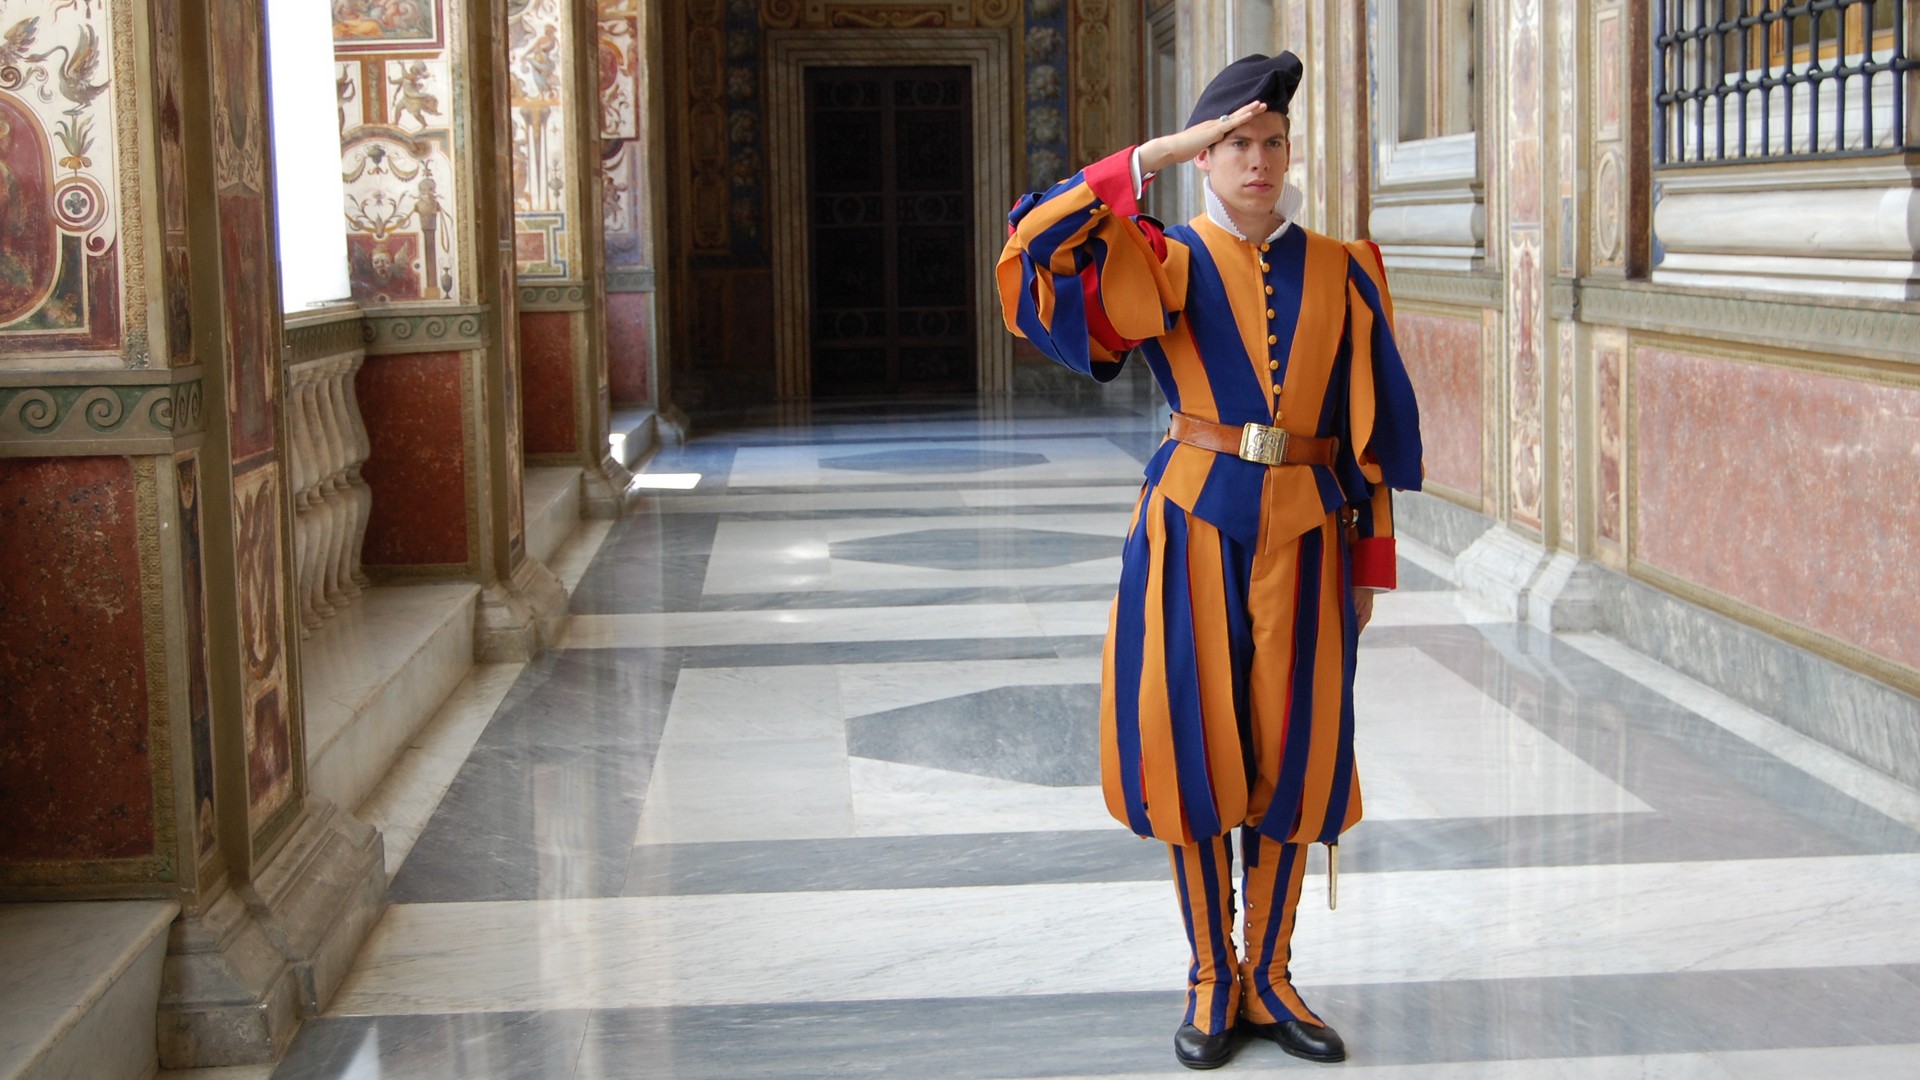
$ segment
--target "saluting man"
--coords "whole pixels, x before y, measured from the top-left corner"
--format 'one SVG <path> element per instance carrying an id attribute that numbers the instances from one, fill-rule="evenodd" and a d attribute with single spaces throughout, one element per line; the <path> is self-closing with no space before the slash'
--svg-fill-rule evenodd
<path id="1" fill-rule="evenodd" d="M 1101 712 L 1102 785 L 1110 812 L 1140 835 L 1166 841 L 1192 955 L 1186 1011 L 1175 1037 L 1176 1058 L 1193 1069 L 1225 1065 L 1246 1029 L 1305 1059 L 1340 1062 L 1347 1054 L 1339 1035 L 1308 1008 L 1289 980 L 1290 941 L 1310 843 L 1326 843 L 1333 875 L 1339 836 L 1362 816 L 1353 752 L 1353 684 L 1357 636 L 1370 617 L 1374 592 L 1395 585 L 1390 489 L 1418 489 L 1423 474 L 1416 402 L 1392 333 L 1392 310 L 1379 250 L 1367 242 L 1342 244 L 1296 224 L 1302 194 L 1284 181 L 1290 161 L 1288 106 L 1303 73 L 1297 56 L 1241 58 L 1210 81 L 1184 130 L 1122 151 L 1015 205 L 996 274 L 1007 326 L 1062 364 L 1106 382 L 1138 351 L 1174 410 L 1168 436 L 1151 460 L 1123 550 L 1121 577 L 1105 644 Z M 1190 160 L 1205 174 L 1206 214 L 1170 228 L 1140 214 L 1137 201 L 1154 173 Z M 1231 835 L 1239 830 L 1244 922 L 1236 947 Z"/>

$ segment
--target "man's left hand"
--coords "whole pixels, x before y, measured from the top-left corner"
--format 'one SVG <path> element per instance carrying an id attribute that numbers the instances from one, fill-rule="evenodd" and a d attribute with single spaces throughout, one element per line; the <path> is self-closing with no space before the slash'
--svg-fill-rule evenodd
<path id="1" fill-rule="evenodd" d="M 1357 620 L 1357 632 L 1365 629 L 1372 616 L 1375 594 L 1373 590 L 1362 588 L 1354 588 L 1353 593 L 1354 606 Z"/>

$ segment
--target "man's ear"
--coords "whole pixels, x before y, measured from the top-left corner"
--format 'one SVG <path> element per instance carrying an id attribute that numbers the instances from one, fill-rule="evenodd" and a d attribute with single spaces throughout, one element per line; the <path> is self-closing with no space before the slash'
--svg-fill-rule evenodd
<path id="1" fill-rule="evenodd" d="M 1195 165 L 1203 172 L 1210 173 L 1211 169 L 1210 160 L 1211 147 L 1202 150 L 1194 159 Z"/>

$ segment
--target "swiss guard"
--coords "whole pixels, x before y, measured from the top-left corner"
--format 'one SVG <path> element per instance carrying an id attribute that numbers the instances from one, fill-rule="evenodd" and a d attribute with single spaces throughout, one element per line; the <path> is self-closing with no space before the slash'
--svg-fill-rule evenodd
<path id="1" fill-rule="evenodd" d="M 1175 1037 L 1176 1059 L 1192 1069 L 1225 1065 L 1242 1032 L 1270 1038 L 1288 1053 L 1320 1062 L 1345 1060 L 1342 1038 L 1307 1006 L 1289 979 L 1290 942 L 1310 844 L 1327 844 L 1330 902 L 1337 894 L 1337 841 L 1363 812 L 1353 753 L 1355 649 L 1377 592 L 1396 585 L 1391 489 L 1418 490 L 1423 474 L 1417 404 L 1392 331 L 1392 306 L 1379 250 L 1368 242 L 1342 243 L 1297 225 L 1302 193 L 1285 181 L 1291 154 L 1288 105 L 1303 75 L 1300 59 L 1285 52 L 1236 60 L 1207 85 L 1184 129 L 1117 153 L 1013 207 L 996 277 L 1007 326 L 1061 364 L 1104 383 L 1136 352 L 1147 364 L 1173 411 L 1168 435 L 1149 462 L 1127 537 L 1104 650 L 1100 724 L 1103 790 L 1110 813 L 1139 835 L 1166 842 L 1192 955 L 1185 1015 Z M 1206 213 L 1171 228 L 1141 214 L 1137 200 L 1155 173 L 1189 160 L 1204 174 Z M 1243 916 L 1236 943 L 1232 837 L 1239 832 Z"/>

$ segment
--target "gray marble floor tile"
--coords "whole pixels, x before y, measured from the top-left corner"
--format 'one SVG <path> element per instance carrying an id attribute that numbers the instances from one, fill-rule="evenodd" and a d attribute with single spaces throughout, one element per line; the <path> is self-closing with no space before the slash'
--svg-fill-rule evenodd
<path id="1" fill-rule="evenodd" d="M 1444 591 L 1454 587 L 1443 578 L 1402 558 L 1398 560 L 1397 571 L 1397 589 L 1407 591 Z"/>
<path id="2" fill-rule="evenodd" d="M 1060 585 L 990 586 L 947 588 L 846 589 L 794 592 L 719 593 L 706 595 L 700 601 L 699 610 L 771 610 L 789 608 L 900 607 L 959 604 L 1035 603 L 1110 599 L 1115 590 L 1112 584 L 1064 584 Z"/>
<path id="3" fill-rule="evenodd" d="M 575 613 L 592 614 L 697 610 L 718 522 L 705 515 L 658 514 L 640 510 L 616 523 L 571 598 L 571 608 Z"/>
<path id="4" fill-rule="evenodd" d="M 847 719 L 847 750 L 856 756 L 1053 786 L 1079 786 L 1099 784 L 1098 685 L 1026 685 L 1000 687 Z"/>
<path id="5" fill-rule="evenodd" d="M 1920 1039 L 1920 992 L 1879 968 L 1801 970 L 1439 982 L 1313 988 L 1308 1001 L 1343 1034 L 1351 1054 L 1349 1068 L 1910 1043 Z M 1170 1044 L 1183 999 L 1175 992 L 677 1009 L 600 1010 L 590 1021 L 581 1060 L 580 1080 L 626 1080 L 636 1078 L 907 1076 L 933 1078 L 1003 1078 L 1160 1072 L 1172 1065 Z M 1233 1069 L 1321 1069 L 1287 1057 L 1267 1041 L 1251 1040 L 1239 1047 Z"/>
<path id="6" fill-rule="evenodd" d="M 969 638 L 891 641 L 705 646 L 684 648 L 682 663 L 684 667 L 743 667 L 747 666 L 882 663 L 941 660 L 978 660 L 1052 658 L 1058 655 L 1054 638 Z"/>
<path id="7" fill-rule="evenodd" d="M 1039 833 L 1013 833 L 648 845 L 636 848 L 623 894 L 629 896 L 954 887 L 1071 882 L 1160 880 L 1169 874 L 1165 847 L 1139 838 L 1117 825 L 1112 830 Z"/>
<path id="8" fill-rule="evenodd" d="M 296 1035 L 283 1061 L 272 1071 L 273 1080 L 379 1080 L 393 1077 L 408 1080 L 567 1080 L 575 1074 L 590 1014 L 582 1010 L 532 1013 L 491 1013 L 365 1017 L 325 1017 L 307 1020 Z"/>
<path id="9" fill-rule="evenodd" d="M 820 457 L 820 468 L 844 471 L 935 475 L 949 473 L 984 473 L 998 470 L 1046 464 L 1049 457 L 1037 452 L 981 448 L 929 447 L 880 451 Z"/>
<path id="10" fill-rule="evenodd" d="M 831 558 L 940 569 L 1054 568 L 1091 560 L 1113 558 L 1120 547 L 1115 537 L 1034 529 L 998 527 L 932 529 L 832 542 L 827 548 Z"/>

